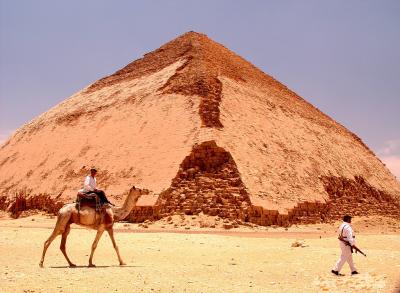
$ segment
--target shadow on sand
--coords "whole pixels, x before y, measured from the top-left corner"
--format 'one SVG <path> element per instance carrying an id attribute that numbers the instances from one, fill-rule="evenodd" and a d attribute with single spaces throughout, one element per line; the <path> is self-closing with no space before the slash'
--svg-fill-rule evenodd
<path id="1" fill-rule="evenodd" d="M 74 267 L 71 267 L 67 265 L 68 266 L 51 266 L 48 268 L 61 269 L 69 268 L 72 269 L 79 269 L 84 268 L 88 269 L 105 268 L 110 268 L 114 267 L 123 268 L 136 268 L 145 267 L 143 266 L 125 265 L 122 266 L 118 265 L 100 265 L 92 267 L 82 265 L 78 265 Z"/>

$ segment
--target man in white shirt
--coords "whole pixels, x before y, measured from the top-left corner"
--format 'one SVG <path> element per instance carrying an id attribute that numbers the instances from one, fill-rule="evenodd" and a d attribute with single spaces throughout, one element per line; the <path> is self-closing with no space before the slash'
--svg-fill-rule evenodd
<path id="1" fill-rule="evenodd" d="M 338 230 L 339 234 L 339 243 L 341 250 L 341 255 L 331 272 L 336 275 L 342 275 L 339 273 L 342 268 L 345 262 L 348 262 L 352 273 L 352 275 L 358 274 L 353 262 L 352 253 L 352 246 L 355 245 L 355 238 L 353 230 L 350 224 L 351 222 L 351 216 L 345 215 L 343 218 L 343 222 L 340 226 Z"/>
<path id="2" fill-rule="evenodd" d="M 100 190 L 96 188 L 96 179 L 95 177 L 97 173 L 97 170 L 93 168 L 90 170 L 91 174 L 86 177 L 84 183 L 84 187 L 82 191 L 82 193 L 86 193 L 84 194 L 90 193 L 94 193 L 99 197 L 101 204 L 107 204 L 114 205 L 110 202 L 109 202 L 104 192 L 105 191 Z"/>

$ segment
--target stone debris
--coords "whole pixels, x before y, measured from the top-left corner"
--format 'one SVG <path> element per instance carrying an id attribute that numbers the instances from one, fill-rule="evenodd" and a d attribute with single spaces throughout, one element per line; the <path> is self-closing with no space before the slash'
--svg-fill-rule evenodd
<path id="1" fill-rule="evenodd" d="M 232 224 L 228 224 L 224 223 L 223 226 L 223 228 L 229 230 L 227 229 L 232 229 L 233 227 L 233 225 Z"/>
<path id="2" fill-rule="evenodd" d="M 296 241 L 292 243 L 291 246 L 292 247 L 306 247 L 309 245 L 305 245 L 304 241 Z"/>
<path id="3" fill-rule="evenodd" d="M 154 209 L 160 218 L 169 216 L 175 213 L 182 213 L 188 215 L 197 215 L 200 213 L 231 219 L 239 219 L 246 220 L 248 217 L 248 208 L 251 204 L 250 199 L 242 182 L 236 166 L 230 154 L 216 145 L 215 141 L 209 141 L 195 146 L 191 154 L 184 159 L 176 176 L 173 180 L 170 188 L 161 194 L 155 205 Z"/>

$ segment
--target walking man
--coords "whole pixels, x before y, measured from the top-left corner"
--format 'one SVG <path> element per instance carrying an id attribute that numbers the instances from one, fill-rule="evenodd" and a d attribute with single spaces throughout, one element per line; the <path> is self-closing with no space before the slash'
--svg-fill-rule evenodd
<path id="1" fill-rule="evenodd" d="M 350 224 L 352 217 L 346 214 L 343 218 L 343 222 L 340 226 L 338 230 L 339 234 L 339 243 L 341 250 L 341 255 L 331 272 L 336 275 L 341 275 L 339 273 L 345 263 L 348 262 L 351 270 L 352 275 L 358 274 L 353 262 L 352 253 L 352 248 L 355 244 L 355 238 L 353 230 Z"/>

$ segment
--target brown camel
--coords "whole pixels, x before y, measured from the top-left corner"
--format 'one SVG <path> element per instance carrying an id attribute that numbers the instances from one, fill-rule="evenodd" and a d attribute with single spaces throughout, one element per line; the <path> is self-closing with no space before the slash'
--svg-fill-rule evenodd
<path id="1" fill-rule="evenodd" d="M 59 235 L 62 234 L 60 249 L 65 257 L 70 267 L 75 267 L 76 265 L 69 260 L 66 251 L 66 243 L 67 237 L 70 231 L 70 224 L 74 223 L 89 228 L 97 230 L 96 237 L 92 245 L 89 261 L 89 267 L 94 267 L 93 261 L 93 255 L 99 240 L 105 230 L 108 232 L 119 260 L 120 265 L 125 265 L 121 257 L 113 235 L 113 225 L 114 223 L 124 219 L 136 205 L 137 201 L 143 193 L 143 191 L 134 187 L 132 187 L 122 207 L 117 207 L 107 208 L 105 213 L 101 214 L 91 207 L 85 206 L 81 208 L 79 213 L 74 203 L 66 204 L 59 210 L 56 225 L 50 237 L 45 242 L 41 260 L 38 266 L 43 267 L 44 258 L 47 250 L 52 241 Z"/>

